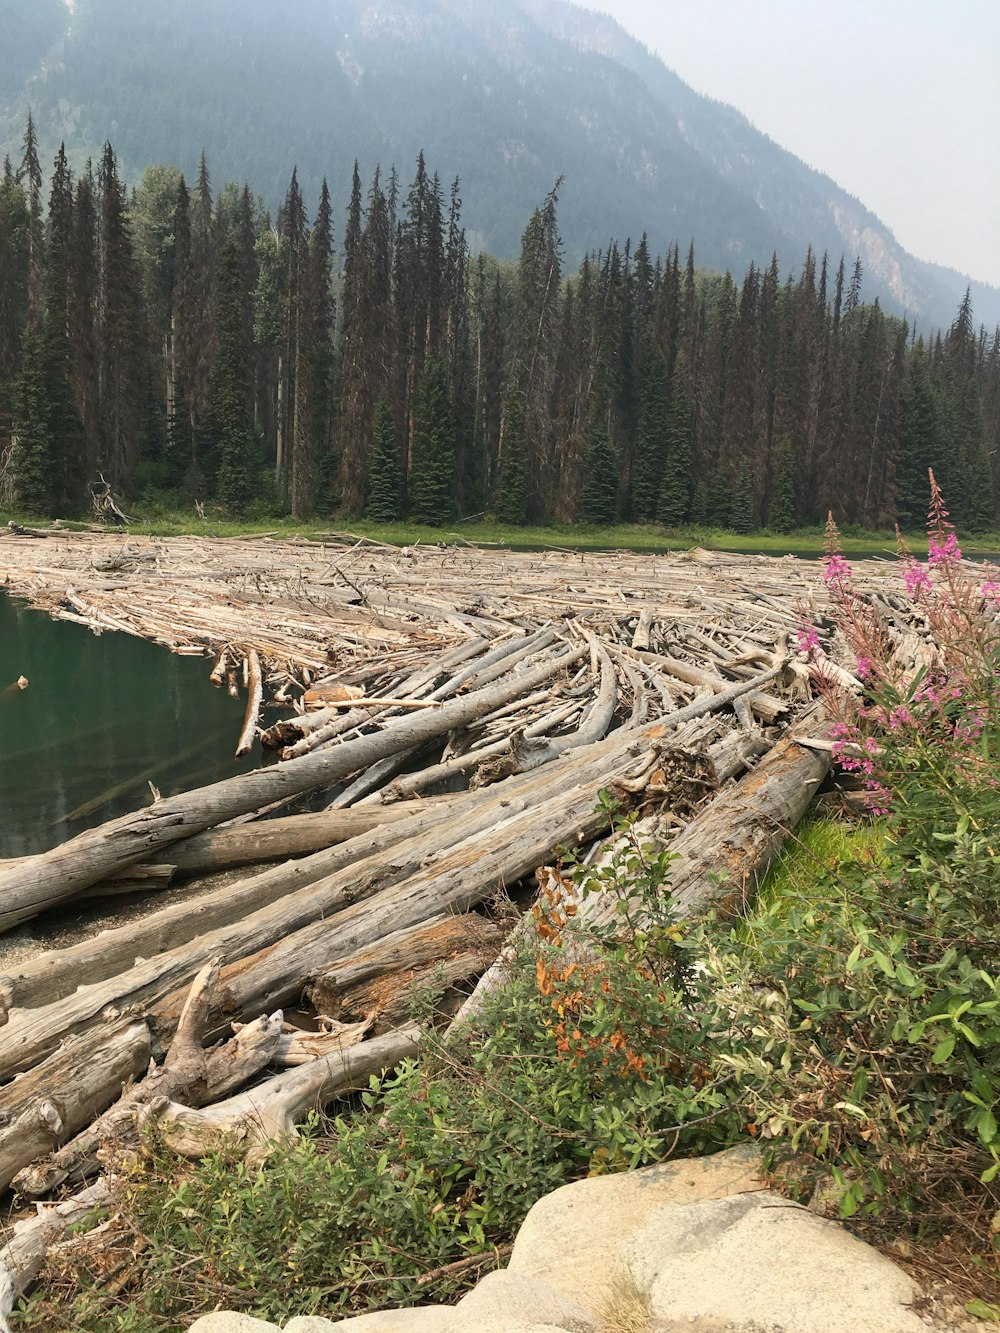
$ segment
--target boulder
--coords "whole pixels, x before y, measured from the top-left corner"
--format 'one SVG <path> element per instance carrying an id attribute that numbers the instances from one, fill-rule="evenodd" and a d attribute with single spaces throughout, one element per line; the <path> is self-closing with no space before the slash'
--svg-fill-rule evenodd
<path id="1" fill-rule="evenodd" d="M 190 1327 L 187 1333 L 281 1333 L 280 1329 L 274 1324 L 241 1313 L 225 1312 L 215 1312 L 197 1319 Z"/>
<path id="2" fill-rule="evenodd" d="M 632 1172 L 586 1179 L 563 1187 L 538 1201 L 529 1212 L 517 1236 L 507 1272 L 540 1278 L 556 1291 L 595 1314 L 601 1314 L 607 1294 L 622 1277 L 622 1256 L 628 1243 L 657 1211 L 763 1188 L 759 1173 L 759 1154 L 753 1145 L 741 1145 L 705 1158 L 676 1160 Z"/>
<path id="3" fill-rule="evenodd" d="M 667 1208 L 652 1213 L 624 1246 L 615 1246 L 623 1266 L 647 1295 L 653 1326 L 669 1333 L 831 1333 L 926 1333 L 926 1325 L 910 1307 L 920 1292 L 905 1272 L 836 1223 L 818 1217 L 769 1190 Z"/>

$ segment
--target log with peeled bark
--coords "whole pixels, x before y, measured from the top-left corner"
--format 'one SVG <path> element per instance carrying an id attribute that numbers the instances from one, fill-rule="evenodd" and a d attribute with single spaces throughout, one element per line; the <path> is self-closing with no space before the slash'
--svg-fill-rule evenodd
<path id="1" fill-rule="evenodd" d="M 258 720 L 263 703 L 263 683 L 259 655 L 255 649 L 250 648 L 245 659 L 249 689 L 249 694 L 243 727 L 236 748 L 235 755 L 237 759 L 247 756 L 252 750 L 256 737 Z"/>
<path id="2" fill-rule="evenodd" d="M 258 875 L 235 886 L 167 907 L 145 920 L 23 964 L 4 979 L 0 993 L 9 1009 L 9 1022 L 0 1029 L 0 1078 L 8 1077 L 46 1057 L 64 1036 L 89 1026 L 106 1008 L 150 1002 L 181 985 L 216 951 L 232 961 L 266 948 L 284 935 L 402 879 L 459 840 L 474 838 L 502 819 L 505 826 L 553 792 L 575 796 L 560 784 L 587 781 L 594 795 L 678 723 L 722 707 L 726 697 L 716 694 L 641 729 L 616 732 L 603 743 L 573 751 L 547 768 L 512 779 L 484 793 L 458 798 L 460 805 L 395 827 L 367 835 L 367 857 L 354 863 L 352 843 Z M 581 841 L 566 814 L 556 797 L 558 840 L 572 845 Z M 396 856 L 385 857 L 389 834 L 395 834 Z M 752 681 L 730 690 L 753 689 Z M 549 855 L 543 844 L 538 861 Z"/>
<path id="3" fill-rule="evenodd" d="M 207 872 L 235 866 L 255 864 L 309 854 L 346 842 L 385 824 L 394 824 L 409 818 L 419 810 L 426 816 L 437 797 L 420 802 L 406 801 L 384 808 L 373 806 L 355 810 L 318 812 L 259 821 L 209 830 L 175 844 L 169 849 L 170 865 L 179 873 Z"/>
<path id="4" fill-rule="evenodd" d="M 358 700 L 357 708 L 345 714 L 337 710 L 326 710 L 280 721 L 261 735 L 262 742 L 267 748 L 282 749 L 282 757 L 287 760 L 309 752 L 359 727 L 392 715 L 392 708 L 368 705 Z M 489 641 L 478 637 L 436 657 L 430 664 L 395 680 L 394 688 L 411 696 L 426 697 L 443 674 L 448 679 L 456 679 L 450 673 L 471 658 L 486 660 Z"/>
<path id="5" fill-rule="evenodd" d="M 166 1143 L 182 1156 L 201 1157 L 225 1144 L 231 1148 L 244 1147 L 251 1164 L 258 1163 L 271 1147 L 293 1133 L 311 1110 L 322 1107 L 340 1095 L 368 1087 L 371 1077 L 377 1077 L 419 1052 L 420 1030 L 414 1023 L 353 1046 L 338 1054 L 323 1057 L 277 1075 L 247 1091 L 199 1110 L 176 1102 L 150 1105 L 147 1117 L 155 1120 Z"/>
<path id="6" fill-rule="evenodd" d="M 410 817 L 329 849 L 165 907 L 148 916 L 14 966 L 0 980 L 0 1004 L 4 1018 L 31 1023 L 65 997 L 73 996 L 72 1006 L 92 1019 L 105 1007 L 136 1002 L 142 995 L 118 990 L 113 979 L 128 972 L 154 980 L 158 975 L 155 957 L 211 935 L 227 958 L 237 949 L 253 952 L 284 934 L 409 875 L 451 841 L 487 831 L 506 814 L 524 810 L 548 792 L 547 776 L 535 773 L 486 794 L 471 794 L 418 804 Z M 0 1026 L 0 1048 L 11 1036 Z M 259 913 L 274 905 L 264 918 Z M 5 1066 L 0 1054 L 0 1077 Z"/>
<path id="7" fill-rule="evenodd" d="M 79 1180 L 96 1165 L 101 1144 L 110 1137 L 120 1140 L 134 1133 L 140 1108 L 155 1100 L 181 1099 L 190 1105 L 201 1105 L 225 1097 L 267 1067 L 283 1036 L 283 1015 L 278 1012 L 249 1023 L 215 1050 L 205 1050 L 201 1037 L 207 1024 L 209 1004 L 219 976 L 219 959 L 213 959 L 198 973 L 186 995 L 169 1050 L 162 1065 L 151 1069 L 144 1080 L 125 1091 L 120 1098 L 81 1133 L 50 1155 L 23 1168 L 14 1178 L 15 1187 L 25 1194 L 36 1196 L 50 1192 L 69 1180 Z"/>
<path id="8" fill-rule="evenodd" d="M 334 783 L 386 757 L 433 739 L 488 713 L 501 704 L 528 692 L 586 654 L 586 648 L 572 648 L 530 669 L 417 716 L 406 716 L 381 730 L 292 761 L 248 773 L 167 799 L 83 833 L 13 870 L 0 870 L 0 931 L 8 929 L 127 866 L 148 858 L 150 854 L 235 816 L 257 810 L 276 799 L 296 796 Z"/>
<path id="9" fill-rule="evenodd" d="M 99 981 L 37 1007 L 10 1010 L 7 1024 L 0 1028 L 0 1079 L 30 1067 L 49 1054 L 65 1036 L 90 1026 L 107 1007 L 152 1006 L 189 981 L 208 958 L 220 953 L 232 967 L 249 956 L 280 954 L 300 979 L 317 967 L 357 950 L 385 932 L 384 912 L 392 906 L 397 884 L 411 894 L 408 920 L 389 918 L 391 926 L 413 925 L 445 910 L 465 909 L 532 870 L 559 845 L 577 843 L 587 830 L 601 828 L 594 815 L 598 792 L 648 750 L 653 729 L 620 735 L 565 757 L 550 768 L 538 770 L 466 798 L 460 816 L 452 814 L 445 833 L 441 825 L 395 846 L 393 855 L 374 854 L 245 915 L 230 916 L 228 923 Z M 376 905 L 363 938 L 352 938 L 346 950 L 324 952 L 323 936 L 353 903 L 362 909 L 373 895 Z M 301 942 L 304 927 L 320 933 L 308 958 L 297 956 L 294 944 L 283 954 L 289 939 Z M 455 897 L 435 898 L 436 872 L 440 866 L 452 872 L 446 889 Z M 102 966 L 103 944 L 98 936 L 87 955 L 94 970 Z M 245 882 L 245 898 L 254 894 L 264 875 Z M 21 970 L 39 984 L 39 969 L 30 964 Z M 307 860 L 266 874 L 293 872 Z M 294 993 L 295 983 L 284 977 L 285 994 Z M 58 954 L 50 956 L 50 969 L 59 967 Z M 341 847 L 316 856 L 335 858 Z M 73 972 L 60 969 L 65 986 Z M 456 866 L 448 859 L 461 848 Z M 79 962 L 85 946 L 74 946 Z M 16 996 L 15 978 L 8 983 Z"/>
<path id="10" fill-rule="evenodd" d="M 615 833 L 586 859 L 589 866 L 609 865 L 617 854 L 639 842 L 662 848 L 674 821 L 676 808 L 701 802 L 704 813 L 740 786 L 723 787 L 762 753 L 768 753 L 774 743 L 758 733 L 739 733 L 709 746 L 702 756 L 704 721 L 695 718 L 675 737 L 666 762 L 655 776 L 663 775 L 660 791 L 646 790 L 659 797 L 660 809 L 636 819 L 627 833 Z M 519 952 L 535 939 L 533 917 L 524 917 L 492 965 L 480 978 L 473 992 L 462 1005 L 451 1027 L 464 1025 L 481 1012 L 487 1000 L 506 985 Z M 577 915 L 588 919 L 595 914 L 606 920 L 605 908 L 616 914 L 618 903 L 605 894 L 590 894 L 576 899 Z M 697 775 L 698 766 L 707 766 L 712 774 L 712 784 L 700 787 Z M 669 846 L 673 850 L 684 836 L 683 831 Z M 697 824 L 700 816 L 696 814 L 688 828 Z M 683 763 L 685 754 L 691 763 Z"/>
<path id="11" fill-rule="evenodd" d="M 52 1080 L 45 1062 L 23 1075 L 2 1090 L 3 1120 L 0 1130 L 0 1191 L 6 1188 L 21 1169 L 71 1139 L 121 1096 L 123 1085 L 146 1070 L 152 1052 L 148 1025 L 143 1019 L 118 1019 L 70 1039 L 60 1053 L 60 1068 L 72 1063 L 73 1075 Z"/>

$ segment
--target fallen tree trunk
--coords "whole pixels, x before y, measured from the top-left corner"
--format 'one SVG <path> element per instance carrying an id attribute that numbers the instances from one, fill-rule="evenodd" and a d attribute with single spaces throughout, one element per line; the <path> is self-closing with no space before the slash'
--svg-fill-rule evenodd
<path id="1" fill-rule="evenodd" d="M 125 1083 L 145 1071 L 151 1055 L 150 1033 L 145 1020 L 127 1019 L 104 1025 L 70 1040 L 60 1053 L 60 1067 L 72 1062 L 74 1076 L 53 1083 L 46 1061 L 2 1090 L 4 1120 L 0 1129 L 0 1190 L 6 1189 L 19 1170 L 68 1141 L 117 1100 Z"/>
<path id="2" fill-rule="evenodd" d="M 375 806 L 357 810 L 317 812 L 213 829 L 176 843 L 169 850 L 170 864 L 179 873 L 204 872 L 241 865 L 254 864 L 308 854 L 351 840 L 384 824 L 395 824 L 409 818 L 420 810 L 426 815 L 434 802 L 407 801 L 385 809 Z"/>
<path id="3" fill-rule="evenodd" d="M 132 967 L 137 960 L 166 952 L 212 930 L 218 930 L 350 866 L 357 865 L 359 874 L 368 860 L 407 840 L 438 832 L 461 815 L 455 799 L 413 804 L 402 821 L 377 826 L 369 833 L 245 879 L 165 907 L 142 918 L 61 949 L 52 950 L 10 969 L 0 980 L 0 1027 L 18 1010 L 43 1008 L 82 987 L 103 981 Z M 237 835 L 247 826 L 230 830 Z M 231 831 L 219 830 L 209 838 Z M 321 911 L 322 898 L 315 907 Z"/>
<path id="4" fill-rule="evenodd" d="M 285 799 L 331 784 L 398 751 L 408 749 L 463 725 L 532 689 L 584 655 L 587 649 L 572 649 L 500 684 L 452 701 L 437 710 L 406 717 L 380 731 L 295 760 L 232 778 L 164 800 L 80 835 L 15 870 L 0 870 L 0 930 L 7 930 L 53 904 L 67 900 L 82 889 L 176 841 L 228 819 L 259 809 L 275 799 Z"/>
<path id="5" fill-rule="evenodd" d="M 372 1077 L 377 1077 L 419 1052 L 420 1028 L 411 1024 L 354 1046 L 335 1056 L 326 1056 L 278 1075 L 237 1096 L 199 1110 L 177 1103 L 150 1106 L 149 1115 L 157 1120 L 168 1146 L 185 1157 L 200 1157 L 224 1145 L 247 1145 L 251 1162 L 259 1160 L 269 1145 L 291 1134 L 313 1108 L 321 1108 L 339 1095 L 367 1087 Z"/>
<path id="6" fill-rule="evenodd" d="M 455 916 L 446 916 L 421 926 L 391 934 L 349 960 L 316 974 L 305 986 L 305 995 L 317 1013 L 338 1020 L 370 1018 L 375 1034 L 400 1026 L 409 1015 L 407 1009 L 419 991 L 436 993 L 481 974 L 492 964 L 501 946 L 504 932 L 478 914 Z"/>
<path id="7" fill-rule="evenodd" d="M 249 648 L 246 659 L 249 694 L 243 727 L 236 747 L 235 756 L 238 760 L 251 752 L 256 738 L 257 724 L 263 702 L 263 683 L 259 655 L 255 649 Z"/>
<path id="8" fill-rule="evenodd" d="M 483 831 L 503 832 L 516 847 L 522 829 L 530 832 L 531 841 L 521 843 L 538 860 L 522 867 L 523 855 L 514 857 L 504 879 L 494 878 L 484 887 L 470 884 L 468 897 L 440 905 L 421 901 L 420 914 L 391 924 L 403 927 L 455 906 L 465 908 L 540 864 L 560 842 L 578 842 L 577 831 L 592 826 L 597 793 L 618 771 L 625 770 L 649 744 L 645 733 L 630 733 L 565 758 L 564 791 L 546 769 L 512 780 L 514 786 L 489 789 L 490 795 L 471 796 L 443 839 L 439 827 L 400 846 L 392 859 L 377 854 L 345 868 L 256 911 L 98 982 L 37 1008 L 11 1010 L 7 1024 L 0 1028 L 0 1078 L 8 1077 L 46 1057 L 65 1036 L 92 1024 L 108 1006 L 149 1005 L 187 983 L 208 958 L 218 954 L 231 961 L 248 957 L 318 920 L 324 929 L 332 912 L 376 895 L 382 903 L 386 889 L 409 876 L 421 884 L 433 883 L 433 868 L 461 846 L 461 873 L 486 866 Z M 369 943 L 386 927 L 375 911 L 374 934 L 354 942 L 348 953 Z M 91 967 L 100 968 L 104 945 L 100 939 L 90 944 Z M 326 961 L 321 956 L 307 961 L 299 977 Z M 246 895 L 253 895 L 264 875 L 245 882 Z M 292 948 L 289 962 L 293 970 L 301 965 Z M 542 808 L 549 823 L 538 825 L 537 812 Z M 58 955 L 52 955 L 50 969 L 59 968 Z M 556 796 L 542 799 L 555 783 Z M 334 857 L 341 848 L 316 855 Z M 305 861 L 278 871 L 293 871 Z M 86 946 L 75 946 L 78 959 Z"/>
<path id="9" fill-rule="evenodd" d="M 118 1101 L 55 1153 L 21 1170 L 14 1178 L 15 1187 L 31 1196 L 47 1194 L 69 1180 L 78 1180 L 95 1167 L 99 1148 L 106 1139 L 131 1135 L 139 1109 L 154 1100 L 182 1099 L 192 1106 L 223 1098 L 268 1066 L 282 1036 L 283 1015 L 276 1013 L 245 1026 L 219 1048 L 206 1052 L 201 1037 L 206 1025 L 211 994 L 218 983 L 219 961 L 215 958 L 200 971 L 186 994 L 174 1037 L 162 1066 L 151 1068 L 146 1078 L 123 1094 Z"/>

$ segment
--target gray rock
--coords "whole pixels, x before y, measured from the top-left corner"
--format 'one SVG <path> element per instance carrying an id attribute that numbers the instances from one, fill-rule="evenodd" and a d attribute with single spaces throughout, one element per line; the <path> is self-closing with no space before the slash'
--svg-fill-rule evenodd
<path id="1" fill-rule="evenodd" d="M 595 1314 L 601 1315 L 609 1292 L 622 1278 L 622 1256 L 629 1239 L 641 1230 L 650 1216 L 662 1209 L 762 1188 L 758 1173 L 759 1155 L 752 1145 L 742 1145 L 706 1158 L 677 1160 L 629 1173 L 588 1179 L 562 1187 L 533 1205 L 517 1236 L 507 1272 L 541 1278 L 559 1293 Z"/>
<path id="2" fill-rule="evenodd" d="M 648 1289 L 654 1324 L 669 1333 L 814 1333 L 926 1333 L 926 1325 L 908 1306 L 920 1293 L 909 1277 L 881 1254 L 854 1237 L 836 1223 L 821 1219 L 768 1190 L 656 1210 L 629 1239 L 621 1257 L 638 1284 Z"/>
<path id="3" fill-rule="evenodd" d="M 201 1317 L 190 1326 L 189 1333 L 280 1333 L 278 1326 L 241 1313 L 225 1312 L 216 1312 Z"/>
<path id="4" fill-rule="evenodd" d="M 455 1307 L 454 1331 L 478 1329 L 505 1320 L 511 1325 L 519 1321 L 532 1328 L 542 1324 L 586 1333 L 596 1327 L 592 1313 L 584 1306 L 566 1296 L 544 1281 L 526 1274 L 507 1271 L 490 1272 Z"/>
<path id="5" fill-rule="evenodd" d="M 348 1333 L 449 1333 L 454 1315 L 453 1307 L 437 1306 L 427 1306 L 396 1310 L 389 1310 L 352 1317 L 341 1321 L 333 1321 L 316 1316 L 300 1317 L 291 1320 L 285 1327 L 284 1333 L 330 1333 L 334 1330 L 344 1330 Z"/>

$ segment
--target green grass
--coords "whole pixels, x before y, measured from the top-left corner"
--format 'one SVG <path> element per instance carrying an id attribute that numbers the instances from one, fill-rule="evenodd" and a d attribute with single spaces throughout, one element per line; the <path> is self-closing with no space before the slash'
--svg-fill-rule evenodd
<path id="1" fill-rule="evenodd" d="M 852 822 L 834 814 L 814 810 L 806 816 L 790 837 L 784 849 L 764 880 L 756 899 L 756 914 L 782 910 L 782 906 L 815 901 L 818 880 L 835 881 L 837 869 L 843 863 L 876 861 L 886 845 L 885 827 L 880 823 Z"/>
<path id="2" fill-rule="evenodd" d="M 821 553 L 823 532 L 818 526 L 789 534 L 761 532 L 742 534 L 718 529 L 696 528 L 669 530 L 653 525 L 515 527 L 484 520 L 433 527 L 404 523 L 381 525 L 360 520 L 342 521 L 332 518 L 299 521 L 283 516 L 235 520 L 212 514 L 203 519 L 189 511 L 137 505 L 128 508 L 136 520 L 127 530 L 137 535 L 229 537 L 265 533 L 280 539 L 295 537 L 317 540 L 348 536 L 363 537 L 396 545 L 439 544 L 495 545 L 514 550 L 562 549 L 578 551 L 623 550 L 656 553 L 694 548 L 752 554 L 791 554 L 813 559 Z M 895 539 L 891 532 L 853 531 L 843 535 L 844 553 L 857 558 L 894 555 Z M 961 539 L 967 555 L 1000 553 L 1000 534 L 982 534 Z M 918 532 L 907 537 L 914 554 L 926 554 L 926 535 Z M 12 520 L 28 524 L 45 525 L 22 515 L 0 512 L 0 526 Z M 89 525 L 84 522 L 66 522 L 65 527 L 82 530 Z"/>

